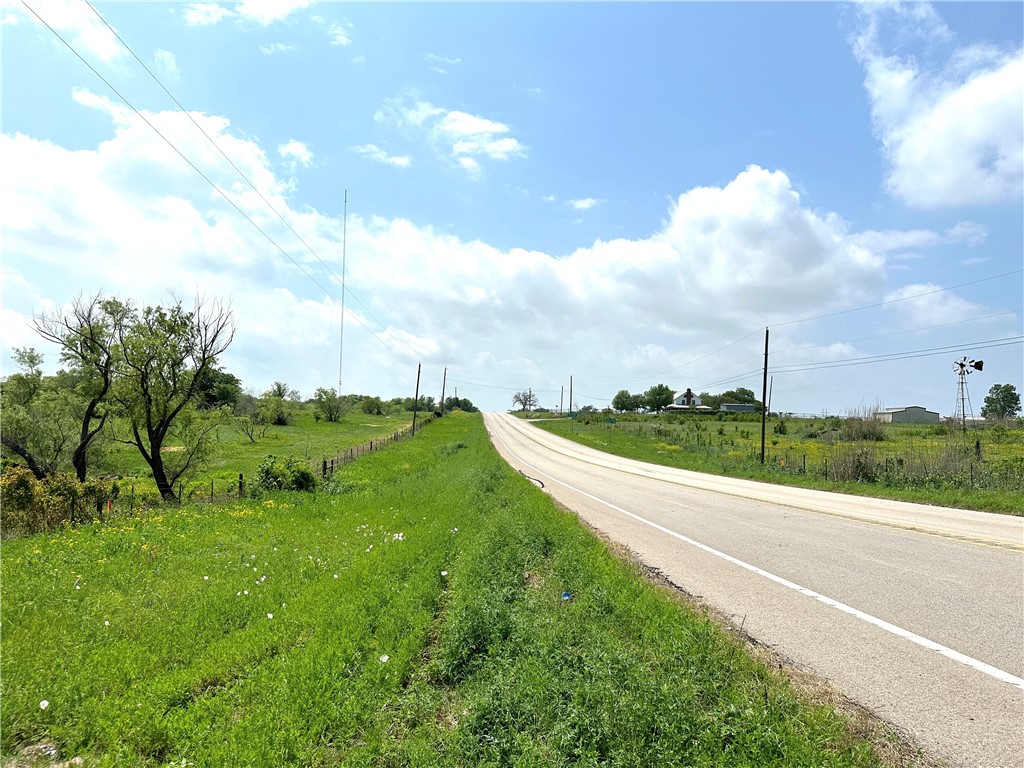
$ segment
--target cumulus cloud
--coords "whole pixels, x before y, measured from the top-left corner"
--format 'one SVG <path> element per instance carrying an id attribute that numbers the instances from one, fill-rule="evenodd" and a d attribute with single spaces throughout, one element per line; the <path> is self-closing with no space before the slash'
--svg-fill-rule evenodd
<path id="1" fill-rule="evenodd" d="M 280 156 L 291 161 L 291 167 L 294 169 L 298 164 L 306 168 L 312 163 L 313 154 L 304 143 L 294 139 L 288 142 L 279 146 L 278 149 Z"/>
<path id="2" fill-rule="evenodd" d="M 587 197 L 589 198 L 585 198 L 567 201 L 566 204 L 576 210 L 588 210 L 597 205 L 600 201 L 594 198 Z"/>
<path id="3" fill-rule="evenodd" d="M 911 206 L 928 209 L 955 206 L 987 205 L 1020 199 L 1024 182 L 1024 52 L 984 44 L 955 49 L 944 66 L 929 68 L 913 56 L 892 54 L 885 41 L 894 29 L 905 38 L 915 37 L 936 43 L 952 39 L 935 10 L 926 3 L 860 4 L 860 27 L 851 40 L 854 53 L 865 69 L 865 86 L 870 100 L 873 129 L 881 142 L 888 163 L 887 190 Z"/>
<path id="4" fill-rule="evenodd" d="M 434 144 L 471 175 L 478 176 L 482 171 L 481 160 L 486 159 L 503 161 L 515 157 L 525 156 L 526 149 L 511 133 L 511 127 L 503 123 L 459 110 L 449 111 L 422 100 L 416 100 L 410 105 L 403 97 L 386 101 L 383 107 L 375 113 L 374 118 L 376 122 L 406 129 L 417 129 L 423 137 Z"/>
<path id="5" fill-rule="evenodd" d="M 366 158 L 391 166 L 405 168 L 411 166 L 411 158 L 404 156 L 392 156 L 382 149 L 373 144 L 359 145 L 352 148 L 355 152 Z"/>
<path id="6" fill-rule="evenodd" d="M 348 290 L 366 306 L 348 304 L 346 322 L 347 390 L 392 396 L 405 391 L 416 364 L 459 369 L 459 393 L 476 401 L 488 397 L 498 376 L 519 385 L 525 376 L 560 376 L 567 371 L 566 345 L 571 337 L 577 390 L 610 397 L 625 378 L 646 376 L 711 351 L 757 327 L 877 301 L 885 290 L 885 254 L 865 245 L 837 214 L 816 211 L 804 202 L 785 173 L 751 165 L 726 184 L 685 190 L 666 211 L 663 224 L 645 236 L 584 244 L 565 257 L 523 248 L 501 248 L 406 220 L 353 215 L 348 218 Z M 276 242 L 270 243 L 128 110 L 88 91 L 79 91 L 74 98 L 110 119 L 111 135 L 94 146 L 73 149 L 19 134 L 0 136 L 0 159 L 6 178 L 0 189 L 0 221 L 5 233 L 5 274 L 21 274 L 25 286 L 5 292 L 6 318 L 27 317 L 45 300 L 65 302 L 79 292 L 101 289 L 147 303 L 163 300 L 169 285 L 188 295 L 193 289 L 231 299 L 240 330 L 223 363 L 249 386 L 264 387 L 279 378 L 307 393 L 334 381 L 337 373 L 338 285 L 326 264 L 339 273 L 343 222 L 306 205 L 296 206 L 273 161 L 257 142 L 237 135 L 226 118 L 198 113 L 193 115 L 319 255 L 319 262 L 238 178 L 187 120 L 176 111 L 146 114 Z M 947 292 L 936 309 L 922 301 L 909 302 L 919 326 L 931 311 L 949 321 L 972 311 Z M 295 140 L 277 148 L 278 154 L 299 161 L 309 150 Z M 713 361 L 687 369 L 687 377 L 711 376 Z M 489 125 L 458 117 L 465 136 Z M 474 369 L 487 388 L 471 389 Z M 617 376 L 614 388 L 598 379 Z M 785 330 L 772 338 L 784 345 Z M 440 115 L 423 121 L 434 127 Z M 957 236 L 972 236 L 968 225 Z"/>
<path id="7" fill-rule="evenodd" d="M 244 0 L 235 6 L 236 13 L 242 18 L 254 21 L 264 26 L 284 19 L 296 11 L 306 8 L 312 4 L 312 0 Z"/>
<path id="8" fill-rule="evenodd" d="M 234 15 L 231 10 L 217 3 L 189 3 L 184 7 L 183 18 L 189 26 L 207 26 L 215 24 L 223 19 Z"/>
<path id="9" fill-rule="evenodd" d="M 984 307 L 970 302 L 951 292 L 943 290 L 941 286 L 929 283 L 905 285 L 885 295 L 885 301 L 890 303 L 885 308 L 888 313 L 896 317 L 902 326 L 910 328 L 922 328 L 937 325 L 961 322 L 984 314 Z"/>
<path id="10" fill-rule="evenodd" d="M 946 230 L 942 233 L 926 229 L 904 230 L 867 230 L 857 234 L 854 239 L 858 244 L 875 253 L 886 253 L 933 247 L 946 244 L 965 244 L 969 246 L 978 246 L 987 240 L 987 230 L 982 224 L 970 221 L 961 221 Z"/>

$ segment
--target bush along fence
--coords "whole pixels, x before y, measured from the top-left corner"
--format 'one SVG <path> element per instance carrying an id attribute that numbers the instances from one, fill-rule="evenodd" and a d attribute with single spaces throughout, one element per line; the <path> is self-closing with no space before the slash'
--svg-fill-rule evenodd
<path id="1" fill-rule="evenodd" d="M 156 490 L 142 491 L 150 484 L 141 482 L 137 492 L 134 478 L 129 477 L 113 480 L 92 480 L 80 484 L 72 475 L 56 474 L 44 480 L 37 480 L 27 468 L 13 465 L 4 467 L 0 479 L 0 532 L 3 536 L 26 535 L 58 529 L 66 524 L 73 525 L 160 506 L 163 502 Z M 434 419 L 432 414 L 417 420 L 415 434 L 411 425 L 387 435 L 380 436 L 341 451 L 335 457 L 309 460 L 268 455 L 249 478 L 239 473 L 237 480 L 221 478 L 178 486 L 178 502 L 221 503 L 276 490 L 314 490 L 318 481 L 329 478 L 335 470 L 368 454 L 381 451 L 397 442 L 413 436 Z"/>

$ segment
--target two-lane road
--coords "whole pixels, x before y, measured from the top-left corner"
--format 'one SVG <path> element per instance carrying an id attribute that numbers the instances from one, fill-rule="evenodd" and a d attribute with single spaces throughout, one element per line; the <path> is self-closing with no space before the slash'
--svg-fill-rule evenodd
<path id="1" fill-rule="evenodd" d="M 547 492 L 686 591 L 700 597 L 751 635 L 911 736 L 928 754 L 965 768 L 1011 768 L 1024 765 L 1024 519 L 849 496 L 716 477 L 646 464 L 598 452 L 552 435 L 505 414 L 485 414 L 485 423 L 497 448 L 512 466 L 543 482 Z"/>

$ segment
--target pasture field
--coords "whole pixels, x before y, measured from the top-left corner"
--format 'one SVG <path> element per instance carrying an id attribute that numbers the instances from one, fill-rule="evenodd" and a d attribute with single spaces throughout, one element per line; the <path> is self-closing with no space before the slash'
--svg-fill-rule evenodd
<path id="1" fill-rule="evenodd" d="M 208 498 L 210 483 L 214 483 L 215 497 L 224 498 L 236 494 L 239 474 L 250 477 L 260 462 L 270 453 L 280 458 L 293 456 L 314 466 L 324 458 L 330 460 L 349 448 L 392 434 L 408 427 L 412 420 L 412 412 L 371 416 L 354 408 L 337 423 L 314 419 L 314 410 L 308 406 L 298 406 L 291 423 L 283 426 L 271 425 L 267 427 L 265 436 L 253 442 L 227 422 L 218 427 L 210 459 L 186 482 L 184 494 L 199 498 Z M 134 482 L 137 498 L 157 500 L 158 496 L 149 468 L 134 445 L 111 443 L 105 452 L 98 468 L 101 473 L 129 479 L 121 482 L 123 493 Z M 417 429 L 425 417 L 421 412 Z M 170 445 L 167 450 L 175 450 L 176 446 Z"/>
<path id="2" fill-rule="evenodd" d="M 167 506 L 44 534 L 3 542 L 0 725 L 4 766 L 26 765 L 25 749 L 55 754 L 36 765 L 78 758 L 84 766 L 878 766 L 891 743 L 882 736 L 874 748 L 837 711 L 805 700 L 776 669 L 752 658 L 737 639 L 624 560 L 503 462 L 490 445 L 479 414 L 453 413 L 409 439 L 345 466 L 317 494 L 283 493 L 218 505 Z"/>
<path id="3" fill-rule="evenodd" d="M 728 476 L 921 503 L 1024 516 L 1024 424 L 970 427 L 966 434 L 944 425 L 866 423 L 862 420 L 771 418 L 766 425 L 765 466 L 760 464 L 760 420 L 746 415 L 719 420 L 714 416 L 673 414 L 624 416 L 594 413 L 573 419 L 536 417 L 529 420 L 546 430 L 599 450 L 652 463 Z"/>

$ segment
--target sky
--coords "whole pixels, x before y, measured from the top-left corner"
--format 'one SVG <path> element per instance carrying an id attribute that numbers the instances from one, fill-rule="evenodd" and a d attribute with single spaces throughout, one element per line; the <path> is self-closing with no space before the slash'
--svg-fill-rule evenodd
<path id="1" fill-rule="evenodd" d="M 256 395 L 282 380 L 308 398 L 319 386 L 387 398 L 413 395 L 420 367 L 420 394 L 467 397 L 484 410 L 510 410 L 514 393 L 531 389 L 546 406 L 606 406 L 618 391 L 642 392 L 657 384 L 715 394 L 742 386 L 761 394 L 766 328 L 773 411 L 837 415 L 915 404 L 951 416 L 957 404 L 957 359 L 985 360 L 967 380 L 971 412 L 977 414 L 991 385 L 1009 383 L 1024 393 L 1024 3 L 333 3 L 308 0 L 178 3 L 1 0 L 0 191 L 2 314 L 0 374 L 13 373 L 12 348 L 30 346 L 44 353 L 48 372 L 59 367 L 57 350 L 33 332 L 32 317 L 100 292 L 144 306 L 201 297 L 230 303 L 237 331 L 220 364 Z"/>

